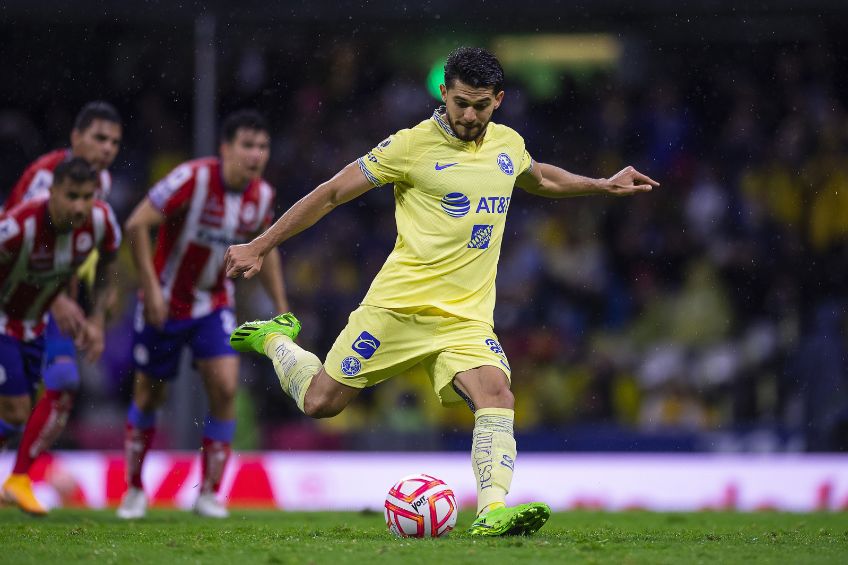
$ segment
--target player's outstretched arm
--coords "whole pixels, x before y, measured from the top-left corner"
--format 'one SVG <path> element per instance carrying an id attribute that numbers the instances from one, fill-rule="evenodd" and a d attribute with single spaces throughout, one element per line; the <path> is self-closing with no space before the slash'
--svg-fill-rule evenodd
<path id="1" fill-rule="evenodd" d="M 226 276 L 233 278 L 243 276 L 248 279 L 260 272 L 264 258 L 273 249 L 291 237 L 311 226 L 336 207 L 358 197 L 375 187 L 362 172 L 354 161 L 297 202 L 287 211 L 268 229 L 249 243 L 229 247 L 226 256 Z"/>
<path id="2" fill-rule="evenodd" d="M 609 194 L 619 196 L 626 196 L 651 191 L 653 187 L 658 187 L 659 183 L 636 170 L 631 166 L 626 167 L 608 179 L 594 179 L 574 174 L 553 165 L 535 162 L 532 167 L 517 178 L 516 186 L 532 194 L 552 198 L 561 198 L 597 194 Z"/>

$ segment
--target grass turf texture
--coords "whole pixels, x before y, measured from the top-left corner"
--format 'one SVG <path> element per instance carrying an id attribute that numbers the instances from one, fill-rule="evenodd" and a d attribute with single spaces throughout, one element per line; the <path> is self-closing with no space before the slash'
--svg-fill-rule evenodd
<path id="1" fill-rule="evenodd" d="M 431 540 L 398 540 L 388 533 L 381 513 L 293 513 L 269 511 L 233 511 L 231 518 L 222 521 L 203 519 L 182 511 L 152 510 L 144 521 L 120 522 L 111 511 L 57 510 L 45 518 L 32 518 L 13 508 L 0 508 L 0 561 L 7 564 L 96 562 L 101 563 L 310 563 L 451 563 L 566 563 L 848 563 L 848 513 L 828 514 L 734 513 L 660 514 L 640 512 L 610 513 L 579 512 L 555 513 L 547 525 L 533 537 L 473 538 L 456 529 L 446 538 Z M 462 512 L 458 524 L 467 528 L 474 516 Z"/>

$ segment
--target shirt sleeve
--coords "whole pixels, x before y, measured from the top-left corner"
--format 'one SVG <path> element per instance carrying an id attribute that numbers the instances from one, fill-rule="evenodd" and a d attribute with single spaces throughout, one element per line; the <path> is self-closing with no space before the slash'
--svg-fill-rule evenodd
<path id="1" fill-rule="evenodd" d="M 19 250 L 21 241 L 21 233 L 20 226 L 16 218 L 12 216 L 0 217 L 0 264 L 8 264 L 13 260 Z"/>
<path id="2" fill-rule="evenodd" d="M 356 162 L 363 173 L 374 186 L 380 186 L 391 183 L 405 180 L 409 165 L 409 146 L 410 130 L 401 130 L 380 143 Z"/>
<path id="3" fill-rule="evenodd" d="M 151 188 L 148 193 L 148 198 L 155 208 L 167 216 L 179 211 L 186 206 L 191 197 L 195 186 L 193 169 L 190 165 L 184 164 L 175 169 Z"/>
<path id="4" fill-rule="evenodd" d="M 103 254 L 108 256 L 117 252 L 121 244 L 122 238 L 122 233 L 118 222 L 111 206 L 105 202 L 102 203 L 106 210 L 106 222 L 103 239 L 99 248 Z"/>
<path id="5" fill-rule="evenodd" d="M 520 165 L 518 169 L 518 176 L 528 171 L 532 170 L 533 166 L 533 160 L 526 148 L 523 153 Z"/>

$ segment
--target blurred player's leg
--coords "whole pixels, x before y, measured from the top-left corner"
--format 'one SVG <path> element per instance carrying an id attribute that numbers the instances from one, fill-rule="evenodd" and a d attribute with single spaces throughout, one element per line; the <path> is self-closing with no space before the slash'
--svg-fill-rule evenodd
<path id="1" fill-rule="evenodd" d="M 65 428 L 79 385 L 79 374 L 76 362 L 73 341 L 59 333 L 53 322 L 54 331 L 49 331 L 50 325 L 46 336 L 46 347 L 47 365 L 43 377 L 45 391 L 37 403 L 26 425 L 18 450 L 13 472 L 15 474 L 27 474 L 32 464 L 39 455 L 50 448 Z"/>
<path id="2" fill-rule="evenodd" d="M 43 342 L 39 340 L 32 342 L 21 342 L 15 339 L 0 335 L 0 372 L 3 378 L 0 382 L 0 418 L 4 423 L 5 435 L 11 435 L 17 429 L 23 430 L 26 439 L 26 429 L 23 424 L 32 419 L 32 407 L 30 399 L 35 389 L 35 384 L 41 379 L 40 368 L 43 356 Z M 34 494 L 29 476 L 25 472 L 19 473 L 13 472 L 4 482 L 2 488 L 2 497 L 4 501 L 16 505 L 23 511 L 36 516 L 46 515 L 47 511 L 39 502 Z"/>
<path id="3" fill-rule="evenodd" d="M 202 448 L 202 477 L 200 493 L 193 510 L 204 517 L 226 518 L 229 514 L 225 506 L 218 500 L 217 495 L 231 451 L 231 445 L 235 430 L 235 400 L 238 383 L 238 358 L 232 355 L 198 360 L 198 368 L 203 378 L 209 402 L 210 412 L 205 421 Z"/>
<path id="4" fill-rule="evenodd" d="M 167 383 L 152 378 L 137 371 L 134 383 L 133 399 L 128 412 L 125 436 L 125 458 L 127 482 L 128 488 L 116 513 L 120 518 L 129 519 L 141 518 L 146 514 L 147 498 L 144 492 L 142 480 L 142 472 L 144 461 L 155 436 L 156 410 L 164 401 Z"/>

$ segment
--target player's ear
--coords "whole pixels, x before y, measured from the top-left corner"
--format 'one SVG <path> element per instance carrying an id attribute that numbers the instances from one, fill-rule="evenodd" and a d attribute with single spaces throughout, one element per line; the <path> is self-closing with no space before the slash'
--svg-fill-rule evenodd
<path id="1" fill-rule="evenodd" d="M 441 84 L 440 86 L 440 90 L 441 96 L 443 102 L 446 103 L 447 99 L 447 89 L 445 84 Z"/>
<path id="2" fill-rule="evenodd" d="M 495 95 L 494 102 L 494 109 L 498 109 L 502 102 L 505 95 L 505 92 L 502 90 Z"/>

